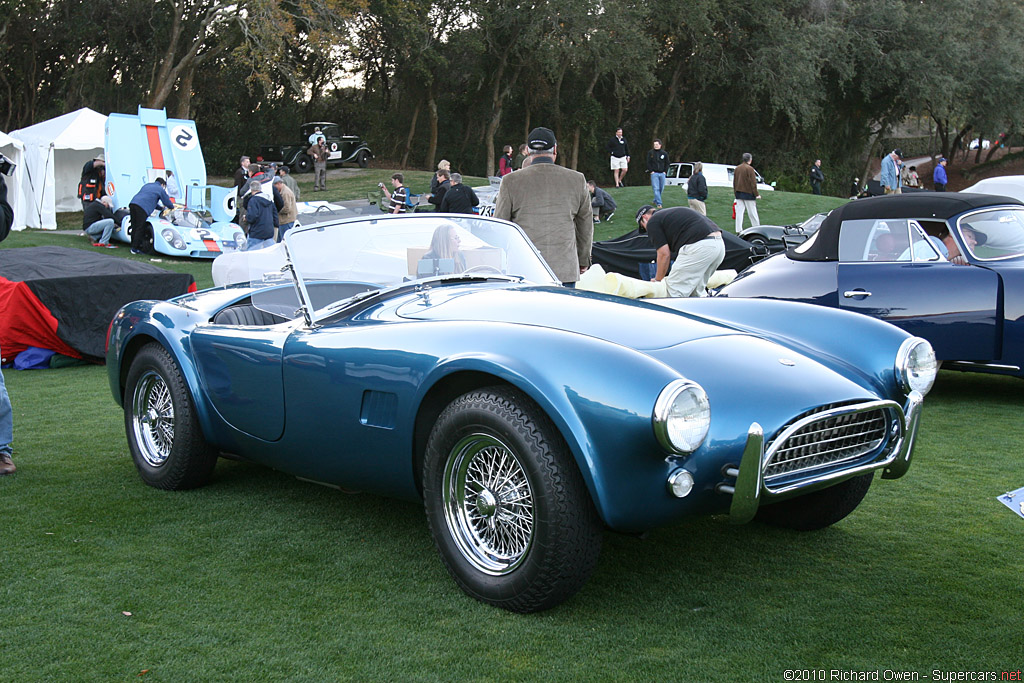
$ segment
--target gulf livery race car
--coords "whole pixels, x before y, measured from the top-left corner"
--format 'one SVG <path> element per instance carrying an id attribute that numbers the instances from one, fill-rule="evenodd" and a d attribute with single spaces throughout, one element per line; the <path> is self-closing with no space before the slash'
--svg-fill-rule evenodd
<path id="1" fill-rule="evenodd" d="M 235 189 L 208 185 L 205 165 L 194 121 L 167 118 L 165 110 L 154 110 L 140 107 L 136 116 L 113 113 L 107 119 L 105 139 L 107 192 L 113 199 L 115 209 L 126 208 L 142 185 L 167 176 L 169 169 L 178 188 L 177 196 L 172 195 L 175 211 L 149 217 L 155 251 L 164 255 L 198 258 L 211 258 L 244 248 L 245 236 L 240 227 L 233 222 L 236 198 Z M 130 217 L 126 216 L 113 232 L 113 238 L 130 243 Z"/>

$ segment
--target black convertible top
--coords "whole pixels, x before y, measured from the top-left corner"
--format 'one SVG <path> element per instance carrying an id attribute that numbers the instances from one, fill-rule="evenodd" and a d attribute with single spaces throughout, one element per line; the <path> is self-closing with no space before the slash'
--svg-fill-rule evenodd
<path id="1" fill-rule="evenodd" d="M 910 194 L 891 195 L 855 200 L 834 209 L 823 221 L 813 244 L 801 254 L 791 250 L 787 254 L 789 258 L 799 261 L 825 261 L 837 259 L 840 227 L 844 221 L 863 219 L 931 219 L 946 220 L 970 210 L 992 206 L 1024 205 L 1021 201 L 1012 198 L 994 195 L 954 193 L 917 192 Z"/>

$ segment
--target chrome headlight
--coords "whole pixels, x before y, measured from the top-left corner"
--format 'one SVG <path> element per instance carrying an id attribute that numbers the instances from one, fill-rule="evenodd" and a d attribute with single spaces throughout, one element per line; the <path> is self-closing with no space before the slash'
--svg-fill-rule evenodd
<path id="1" fill-rule="evenodd" d="M 180 250 L 185 250 L 186 244 L 184 240 L 178 232 L 170 228 L 165 228 L 161 231 L 161 235 L 167 243 L 171 245 L 174 248 Z"/>
<path id="2" fill-rule="evenodd" d="M 929 342 L 919 337 L 914 337 L 904 341 L 897 354 L 895 368 L 897 377 L 901 383 L 905 392 L 918 391 L 922 396 L 927 394 L 933 386 L 938 370 L 938 364 L 933 350 Z"/>
<path id="3" fill-rule="evenodd" d="M 701 386 L 689 380 L 679 379 L 671 382 L 661 392 L 656 402 L 652 419 L 654 432 L 659 443 L 667 450 L 682 454 L 694 452 L 702 443 L 708 432 L 710 424 L 710 405 L 706 394 Z"/>

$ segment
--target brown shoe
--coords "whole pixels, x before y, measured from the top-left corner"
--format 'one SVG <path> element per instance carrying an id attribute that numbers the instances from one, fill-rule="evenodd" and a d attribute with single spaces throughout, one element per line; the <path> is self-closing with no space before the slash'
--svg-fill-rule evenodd
<path id="1" fill-rule="evenodd" d="M 13 473 L 16 471 L 16 467 L 13 462 L 9 454 L 5 453 L 0 454 L 0 475 L 4 475 Z"/>

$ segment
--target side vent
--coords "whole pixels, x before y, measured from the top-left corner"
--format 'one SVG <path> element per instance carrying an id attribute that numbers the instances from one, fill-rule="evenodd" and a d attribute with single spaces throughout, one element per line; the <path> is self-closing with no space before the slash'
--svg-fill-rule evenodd
<path id="1" fill-rule="evenodd" d="M 360 421 L 363 425 L 387 429 L 395 429 L 397 414 L 397 395 L 393 393 L 368 390 L 363 392 L 360 416 Z"/>

